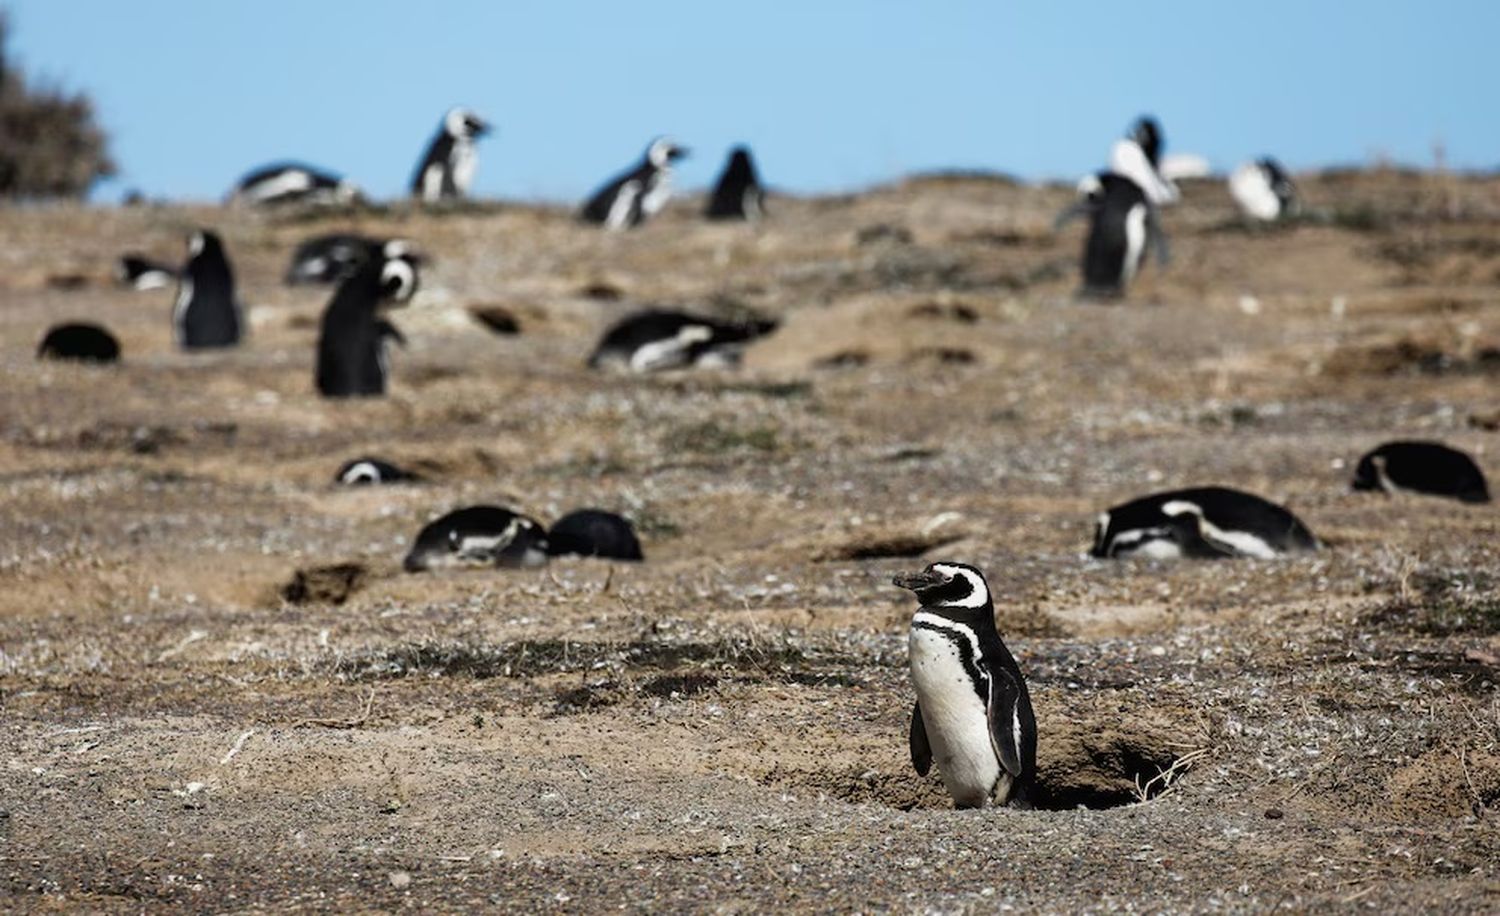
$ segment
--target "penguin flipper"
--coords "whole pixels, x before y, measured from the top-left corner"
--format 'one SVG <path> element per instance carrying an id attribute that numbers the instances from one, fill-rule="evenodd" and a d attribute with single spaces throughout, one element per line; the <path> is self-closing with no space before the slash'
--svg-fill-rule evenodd
<path id="1" fill-rule="evenodd" d="M 987 708 L 992 744 L 1003 769 L 1014 778 L 1021 778 L 1023 771 L 1021 749 L 1021 726 L 1019 705 L 1021 696 L 1019 687 L 1008 673 L 1001 671 L 999 676 L 991 676 L 989 698 Z"/>
<path id="2" fill-rule="evenodd" d="M 919 776 L 926 776 L 930 770 L 932 761 L 931 751 L 919 703 L 914 703 L 910 725 L 909 742 L 912 763 Z"/>
<path id="3" fill-rule="evenodd" d="M 407 344 L 407 340 L 401 332 L 393 324 L 386 320 L 379 319 L 376 326 L 380 337 L 390 337 L 400 346 L 404 348 Z"/>

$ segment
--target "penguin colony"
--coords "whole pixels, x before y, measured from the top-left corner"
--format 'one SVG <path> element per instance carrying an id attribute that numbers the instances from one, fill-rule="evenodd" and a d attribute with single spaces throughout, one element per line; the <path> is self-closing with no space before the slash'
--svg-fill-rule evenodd
<path id="1" fill-rule="evenodd" d="M 945 560 L 892 580 L 919 602 L 908 627 L 908 658 L 915 699 L 909 725 L 909 759 L 921 777 L 934 768 L 957 808 L 1033 805 L 1039 728 L 1022 671 L 996 627 L 994 597 L 981 569 Z M 294 250 L 283 279 L 288 285 L 325 284 L 335 287 L 320 324 L 315 375 L 316 389 L 327 398 L 376 397 L 389 390 L 388 344 L 405 340 L 383 312 L 409 302 L 418 291 L 421 258 L 406 241 L 335 232 L 308 239 Z M 1088 555 L 1095 560 L 1249 559 L 1266 561 L 1321 549 L 1320 540 L 1291 510 L 1251 493 L 1220 486 L 1202 486 L 1143 495 L 1101 512 Z M 1081 296 L 1108 300 L 1123 296 L 1151 250 L 1163 268 L 1169 262 L 1160 211 L 1180 198 L 1174 178 L 1203 172 L 1199 159 L 1164 157 L 1165 136 L 1157 120 L 1144 116 L 1110 149 L 1105 170 L 1079 181 L 1077 202 L 1057 218 L 1058 228 L 1076 216 L 1088 219 L 1081 269 Z M 418 530 L 401 564 L 411 574 L 461 568 L 526 570 L 568 555 L 639 562 L 645 554 L 629 519 L 594 507 L 568 512 L 550 526 L 511 508 L 476 504 L 445 513 Z M 773 319 L 725 321 L 681 311 L 650 309 L 623 317 L 606 331 L 588 359 L 588 367 L 638 373 L 735 365 L 745 347 L 777 330 Z M 178 285 L 172 314 L 175 340 L 184 351 L 232 347 L 243 341 L 244 321 L 232 266 L 219 236 L 201 228 L 188 237 L 188 257 L 180 269 L 135 253 L 120 258 L 118 282 L 137 291 Z M 1473 457 L 1437 442 L 1393 440 L 1360 457 L 1350 486 L 1356 491 L 1421 494 L 1472 503 L 1490 502 L 1488 484 Z M 598 189 L 578 212 L 581 220 L 613 230 L 640 227 L 663 209 L 672 194 L 673 167 L 688 151 L 666 137 L 652 140 L 639 162 Z M 411 195 L 424 204 L 458 201 L 470 194 L 477 166 L 477 142 L 491 126 L 466 108 L 446 112 L 412 176 Z M 347 205 L 363 199 L 357 186 L 333 173 L 285 162 L 255 170 L 238 182 L 228 200 L 243 205 Z M 1296 187 L 1280 164 L 1267 156 L 1241 166 L 1228 177 L 1228 192 L 1247 219 L 1262 223 L 1287 219 L 1301 209 Z M 703 214 L 706 219 L 754 222 L 765 216 L 765 192 L 748 148 L 735 147 L 711 191 Z M 108 330 L 82 321 L 51 327 L 38 347 L 37 358 L 102 363 L 118 362 L 122 348 Z M 344 462 L 332 478 L 341 487 L 421 483 L 424 476 L 368 454 Z"/>

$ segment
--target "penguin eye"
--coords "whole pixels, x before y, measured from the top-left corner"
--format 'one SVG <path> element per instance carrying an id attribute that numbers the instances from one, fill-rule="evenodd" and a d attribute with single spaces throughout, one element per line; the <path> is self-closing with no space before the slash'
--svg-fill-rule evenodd
<path id="1" fill-rule="evenodd" d="M 460 533 L 455 529 L 449 531 L 448 536 L 448 544 L 450 549 L 456 551 L 459 547 L 461 540 Z"/>

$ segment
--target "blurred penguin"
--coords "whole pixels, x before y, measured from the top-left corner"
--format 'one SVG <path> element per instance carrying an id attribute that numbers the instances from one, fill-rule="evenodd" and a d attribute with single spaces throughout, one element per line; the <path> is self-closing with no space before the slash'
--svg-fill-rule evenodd
<path id="1" fill-rule="evenodd" d="M 612 230 L 632 228 L 641 224 L 661 210 L 671 196 L 672 165 L 688 154 L 687 149 L 664 137 L 653 140 L 640 162 L 632 169 L 614 178 L 592 196 L 582 209 L 580 216 L 584 221 L 602 225 Z"/>
<path id="2" fill-rule="evenodd" d="M 732 150 L 730 157 L 712 193 L 706 211 L 707 218 L 717 220 L 729 220 L 734 219 L 752 221 L 760 219 L 764 214 L 764 193 L 748 148 L 744 146 L 738 146 Z"/>
<path id="3" fill-rule="evenodd" d="M 1086 215 L 1091 221 L 1084 248 L 1081 269 L 1083 280 L 1079 295 L 1086 298 L 1109 299 L 1123 296 L 1140 267 L 1148 247 L 1154 248 L 1160 265 L 1165 266 L 1169 258 L 1165 234 L 1162 230 L 1156 209 L 1142 189 L 1128 177 L 1109 172 L 1085 177 L 1078 185 L 1079 200 L 1057 217 L 1056 226 L 1060 227 L 1073 218 Z"/>
<path id="4" fill-rule="evenodd" d="M 448 111 L 436 136 L 431 140 L 413 178 L 412 195 L 427 203 L 461 199 L 468 196 L 477 167 L 477 138 L 487 135 L 491 129 L 489 124 L 467 109 L 458 106 Z"/>
<path id="5" fill-rule="evenodd" d="M 1143 116 L 1136 121 L 1128 135 L 1114 144 L 1109 155 L 1108 171 L 1129 178 L 1141 189 L 1152 204 L 1158 206 L 1176 202 L 1180 195 L 1175 184 L 1160 172 L 1162 150 L 1165 144 L 1164 135 L 1158 122 L 1152 116 Z"/>
<path id="6" fill-rule="evenodd" d="M 242 310 L 237 298 L 234 273 L 221 241 L 216 233 L 205 229 L 193 233 L 189 240 L 189 258 L 181 273 L 174 311 L 174 324 L 176 340 L 182 349 L 203 349 L 236 346 L 240 341 L 243 325 Z"/>
<path id="7" fill-rule="evenodd" d="M 1274 222 L 1294 215 L 1300 209 L 1297 191 L 1288 174 L 1274 158 L 1265 157 L 1242 165 L 1229 176 L 1228 184 L 1231 195 L 1242 212 L 1248 218 L 1264 222 Z"/>

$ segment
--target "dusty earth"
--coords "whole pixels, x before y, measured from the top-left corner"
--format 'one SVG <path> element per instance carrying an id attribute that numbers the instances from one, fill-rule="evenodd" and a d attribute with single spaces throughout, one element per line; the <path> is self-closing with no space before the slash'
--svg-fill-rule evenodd
<path id="1" fill-rule="evenodd" d="M 10 210 L 0 225 L 0 908 L 123 911 L 296 909 L 865 911 L 1366 909 L 1495 912 L 1500 896 L 1500 508 L 1348 492 L 1354 458 L 1393 436 L 1438 438 L 1469 450 L 1500 478 L 1500 179 L 1358 171 L 1305 178 L 1309 218 L 1272 232 L 1240 226 L 1221 186 L 1197 184 L 1167 217 L 1173 264 L 1147 270 L 1123 305 L 1072 302 L 1082 227 L 1050 229 L 1069 192 L 975 176 L 929 176 L 851 197 L 777 200 L 764 227 L 704 225 L 689 201 L 640 231 L 612 236 L 575 224 L 565 210 L 509 205 L 427 215 L 398 209 L 319 217 L 170 208 Z M 1039 717 L 1042 810 L 959 811 L 906 761 L 905 623 L 914 603 L 888 579 L 939 557 L 971 561 L 989 572 L 1003 631 L 1029 678 Z M 408 235 L 435 258 L 414 305 L 392 316 L 411 342 L 394 356 L 394 392 L 376 403 L 326 403 L 311 391 L 313 340 L 327 290 L 282 287 L 285 256 L 307 234 L 345 228 Z M 1328 544 L 1320 554 L 1281 562 L 1109 563 L 1085 558 L 1097 511 L 1155 488 L 1231 483 L 1290 504 Z M 398 562 L 416 529 L 443 510 L 478 502 L 503 503 L 549 521 L 580 505 L 622 510 L 639 524 L 649 561 L 637 566 L 566 560 L 542 571 L 403 575 Z M 647 303 L 772 314 L 785 322 L 734 370 L 630 379 L 590 373 L 582 360 L 609 321 Z M 136 294 L 110 285 L 112 258 L 131 248 L 176 260 L 192 224 L 221 229 L 251 305 L 252 340 L 231 354 L 180 355 L 169 342 L 170 290 Z M 103 321 L 122 337 L 125 361 L 113 369 L 37 363 L 32 352 L 48 324 L 71 317 Z M 339 463 L 368 452 L 416 467 L 427 483 L 350 491 L 330 485 Z M 494 334 L 474 311 L 517 323 L 519 335 Z"/>

